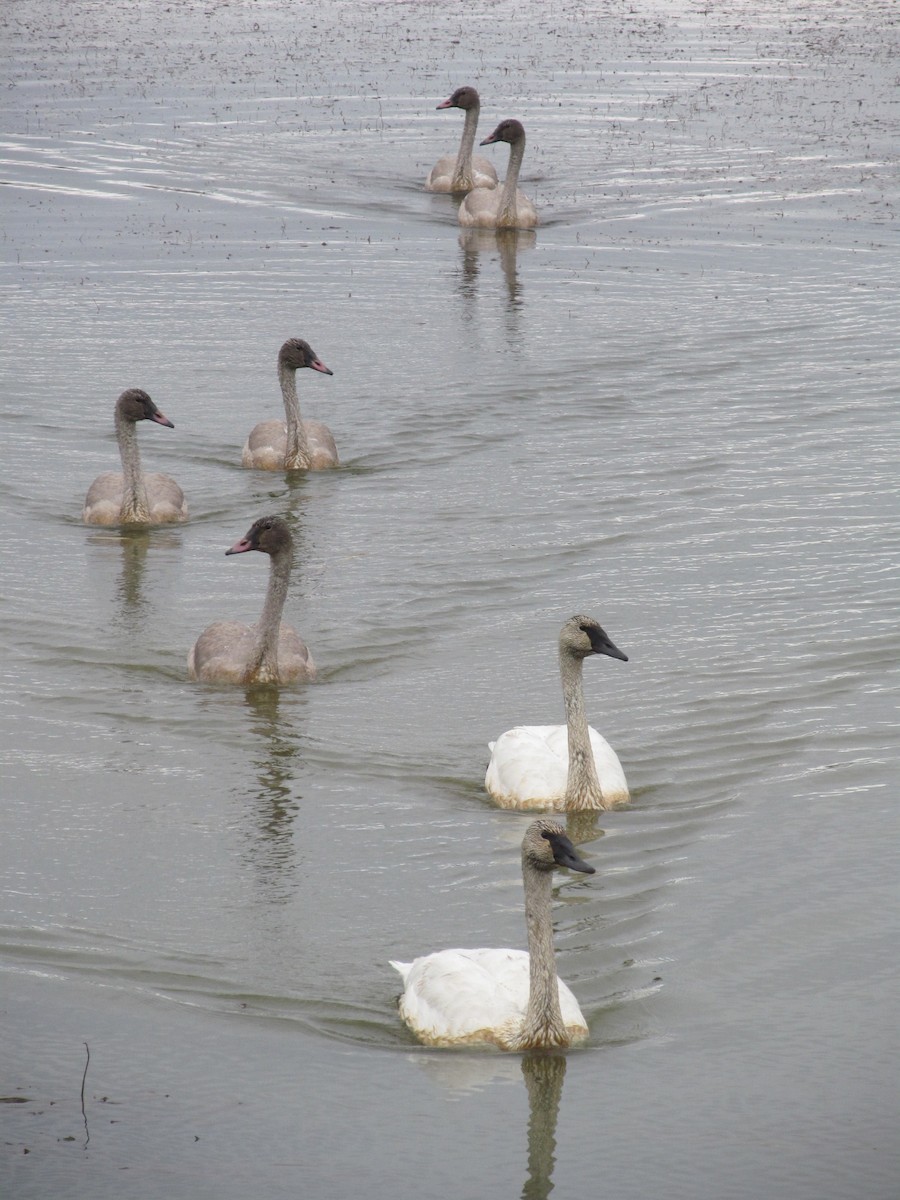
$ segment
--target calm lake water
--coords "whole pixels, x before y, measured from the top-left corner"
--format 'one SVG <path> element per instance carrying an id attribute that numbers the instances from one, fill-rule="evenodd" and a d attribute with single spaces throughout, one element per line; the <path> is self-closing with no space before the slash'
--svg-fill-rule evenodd
<path id="1" fill-rule="evenodd" d="M 894 0 L 588 3 L 195 2 L 19 0 L 0 9 L 6 115 L 2 159 L 3 672 L 0 830 L 3 1192 L 20 1200 L 290 1197 L 419 1200 L 576 1196 L 888 1200 L 900 1187 L 897 1006 L 896 590 L 899 28 Z M 559 878 L 554 911 L 559 964 L 592 1027 L 587 1045 L 553 1058 L 418 1048 L 396 1016 L 399 980 L 386 962 L 453 945 L 524 945 L 518 846 L 529 817 L 492 808 L 482 789 L 488 742 L 511 725 L 562 719 L 554 640 L 573 612 L 596 616 L 630 660 L 586 663 L 587 711 L 622 757 L 634 804 L 575 831 L 597 875 Z M 226 559 L 223 551 L 268 511 L 291 520 L 298 552 L 286 617 L 303 632 L 321 669 L 315 686 L 246 692 L 187 684 L 186 651 L 212 618 L 256 619 L 268 574 L 263 555 Z M 543 215 L 535 236 L 459 236 L 453 200 L 422 191 L 429 166 L 458 143 L 462 114 L 434 107 L 463 82 L 481 90 L 483 137 L 505 116 L 521 118 L 529 135 L 521 184 Z M 79 513 L 89 481 L 117 463 L 111 407 L 130 386 L 145 387 L 176 427 L 139 429 L 145 467 L 176 476 L 192 508 L 185 527 L 125 533 L 83 527 Z M 240 447 L 253 423 L 280 413 L 276 352 L 288 336 L 306 337 L 335 375 L 299 374 L 303 411 L 330 423 L 344 462 L 337 472 L 286 476 L 241 470 Z M 507 148 L 485 147 L 504 175 Z"/>

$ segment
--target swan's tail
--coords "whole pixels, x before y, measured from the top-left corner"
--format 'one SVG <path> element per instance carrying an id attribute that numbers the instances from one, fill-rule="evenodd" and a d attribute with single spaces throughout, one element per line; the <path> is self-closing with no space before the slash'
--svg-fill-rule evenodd
<path id="1" fill-rule="evenodd" d="M 412 963 L 406 963 L 393 960 L 389 960 L 389 965 L 399 972 L 405 983 L 410 970 L 412 966 Z"/>

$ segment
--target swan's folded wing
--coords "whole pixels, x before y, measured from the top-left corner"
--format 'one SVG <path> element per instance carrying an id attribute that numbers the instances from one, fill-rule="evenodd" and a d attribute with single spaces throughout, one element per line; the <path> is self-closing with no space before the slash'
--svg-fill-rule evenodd
<path id="1" fill-rule="evenodd" d="M 406 987 L 400 1002 L 400 1015 L 420 1040 L 432 1044 L 476 1043 L 501 1041 L 522 1024 L 527 1006 L 529 982 L 528 955 L 525 951 L 506 949 L 444 950 L 418 959 L 411 964 L 405 978 Z"/>
<path id="2" fill-rule="evenodd" d="M 161 523 L 178 522 L 186 520 L 188 516 L 188 507 L 182 489 L 172 477 L 162 473 L 151 473 L 145 476 L 145 484 L 152 521 Z"/>
<path id="3" fill-rule="evenodd" d="M 560 1007 L 563 1022 L 573 1039 L 577 1039 L 587 1034 L 588 1027 L 577 1000 L 569 987 L 563 980 L 559 979 L 558 983 Z"/>
<path id="4" fill-rule="evenodd" d="M 253 634 L 251 628 L 239 622 L 225 620 L 215 622 L 203 631 L 188 654 L 188 673 L 190 679 L 205 682 L 218 682 L 239 683 L 246 668 L 248 655 L 253 645 Z"/>
<path id="5" fill-rule="evenodd" d="M 617 805 L 628 803 L 630 796 L 625 774 L 618 756 L 606 739 L 590 726 L 589 732 L 594 763 L 606 805 Z"/>
<path id="6" fill-rule="evenodd" d="M 506 732 L 493 745 L 491 759 L 486 772 L 485 787 L 490 796 L 504 807 L 543 807 L 561 803 L 565 795 L 568 764 L 568 756 L 565 726 L 520 726 Z"/>

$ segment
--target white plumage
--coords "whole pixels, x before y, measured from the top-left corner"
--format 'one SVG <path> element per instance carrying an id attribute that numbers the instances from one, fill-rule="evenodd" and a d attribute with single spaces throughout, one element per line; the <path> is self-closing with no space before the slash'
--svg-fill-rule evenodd
<path id="1" fill-rule="evenodd" d="M 529 998 L 529 953 L 523 949 L 446 949 L 415 959 L 412 963 L 390 962 L 401 974 L 405 989 L 400 1002 L 400 1015 L 420 1040 L 430 1045 L 495 1044 L 504 1049 L 514 1048 L 515 1040 L 525 1021 Z M 562 1020 L 572 1042 L 587 1035 L 588 1028 L 575 996 L 562 980 L 556 979 Z"/>
<path id="2" fill-rule="evenodd" d="M 550 807 L 560 809 L 564 808 L 569 764 L 567 725 L 543 726 L 519 726 L 507 731 L 488 746 L 492 753 L 485 779 L 486 791 L 502 806 L 526 810 Z M 592 726 L 588 730 L 594 763 L 604 800 L 611 806 L 629 802 L 629 792 L 621 762 L 610 744 Z"/>
<path id="3" fill-rule="evenodd" d="M 436 1046 L 486 1044 L 509 1050 L 568 1045 L 587 1035 L 588 1027 L 572 991 L 557 977 L 553 944 L 551 898 L 553 868 L 562 866 L 590 875 L 595 869 L 580 859 L 561 825 L 540 819 L 529 826 L 522 844 L 522 865 L 529 950 L 505 949 L 450 949 L 429 954 L 408 962 L 390 961 L 405 983 L 398 1011 L 419 1041 Z"/>
<path id="4" fill-rule="evenodd" d="M 584 706 L 583 659 L 595 653 L 627 661 L 627 656 L 617 648 L 596 620 L 579 614 L 565 622 L 558 637 L 559 661 L 566 718 L 566 725 L 514 727 L 489 745 L 491 756 L 485 776 L 485 790 L 500 807 L 524 809 L 549 808 L 570 812 L 609 809 L 630 801 L 628 787 L 619 758 L 606 740 L 587 723 Z"/>

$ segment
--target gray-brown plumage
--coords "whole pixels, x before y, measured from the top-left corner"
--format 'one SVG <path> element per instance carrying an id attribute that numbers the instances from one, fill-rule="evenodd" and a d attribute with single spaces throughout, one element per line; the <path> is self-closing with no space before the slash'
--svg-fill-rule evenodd
<path id="1" fill-rule="evenodd" d="M 137 388 L 125 390 L 119 397 L 115 407 L 115 428 L 123 472 L 104 472 L 91 483 L 84 502 L 83 519 L 85 523 L 105 526 L 135 524 L 148 525 L 180 522 L 187 519 L 188 509 L 182 489 L 170 476 L 160 473 L 142 474 L 136 431 L 137 421 L 147 420 L 172 429 L 174 424 L 159 410 L 146 392 Z"/>
<path id="2" fill-rule="evenodd" d="M 426 180 L 425 187 L 429 192 L 462 194 L 478 188 L 492 189 L 497 186 L 498 179 L 496 170 L 492 162 L 482 155 L 472 156 L 480 108 L 479 94 L 471 85 L 457 88 L 450 97 L 437 106 L 438 110 L 456 107 L 465 111 L 465 122 L 457 155 L 442 156 L 431 170 Z"/>
<path id="3" fill-rule="evenodd" d="M 283 343 L 278 356 L 278 374 L 285 410 L 285 420 L 273 419 L 259 423 L 252 430 L 243 448 L 242 463 L 244 467 L 268 470 L 318 470 L 339 466 L 339 459 L 334 439 L 326 424 L 314 420 L 305 420 L 301 417 L 296 387 L 296 371 L 305 367 L 327 375 L 334 374 L 318 357 L 307 342 L 296 337 Z"/>
<path id="4" fill-rule="evenodd" d="M 189 653 L 188 671 L 190 679 L 204 682 L 248 685 L 269 683 L 280 684 L 313 681 L 316 676 L 316 668 L 307 646 L 291 626 L 280 622 L 287 593 L 292 562 L 293 544 L 289 528 L 282 518 L 271 516 L 257 520 L 245 536 L 227 551 L 227 556 L 257 550 L 270 556 L 270 575 L 263 611 L 259 621 L 252 627 L 236 621 L 217 621 L 204 630 Z"/>
<path id="5" fill-rule="evenodd" d="M 503 142 L 510 144 L 510 152 L 506 178 L 503 185 L 492 191 L 477 188 L 465 197 L 458 211 L 459 224 L 466 227 L 497 229 L 532 229 L 539 223 L 535 206 L 517 186 L 526 143 L 524 127 L 517 119 L 507 119 L 500 123 L 490 136 L 481 141 L 481 145 Z"/>

